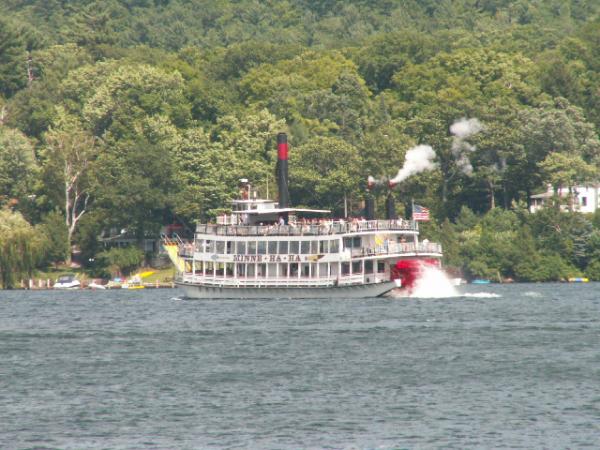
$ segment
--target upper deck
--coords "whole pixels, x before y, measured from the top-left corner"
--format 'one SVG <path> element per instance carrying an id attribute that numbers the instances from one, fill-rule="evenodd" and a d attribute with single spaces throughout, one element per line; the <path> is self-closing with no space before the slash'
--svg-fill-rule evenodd
<path id="1" fill-rule="evenodd" d="M 214 224 L 197 224 L 196 233 L 200 234 L 224 236 L 313 236 L 336 235 L 384 231 L 395 231 L 418 232 L 418 225 L 416 221 L 401 219 L 394 220 L 367 220 L 343 221 L 321 220 L 317 222 L 297 223 L 291 223 L 287 225 L 272 224 L 268 225 L 236 225 Z"/>

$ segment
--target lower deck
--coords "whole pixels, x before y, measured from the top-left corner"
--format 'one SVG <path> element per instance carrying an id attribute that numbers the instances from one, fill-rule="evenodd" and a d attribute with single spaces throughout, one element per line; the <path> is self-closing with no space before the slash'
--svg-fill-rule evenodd
<path id="1" fill-rule="evenodd" d="M 298 299 L 335 298 L 361 298 L 378 297 L 390 292 L 393 288 L 400 287 L 398 283 L 388 281 L 386 282 L 357 285 L 337 286 L 271 287 L 242 287 L 197 285 L 179 281 L 176 285 L 183 290 L 187 298 L 204 299 L 263 299 L 267 298 Z"/>

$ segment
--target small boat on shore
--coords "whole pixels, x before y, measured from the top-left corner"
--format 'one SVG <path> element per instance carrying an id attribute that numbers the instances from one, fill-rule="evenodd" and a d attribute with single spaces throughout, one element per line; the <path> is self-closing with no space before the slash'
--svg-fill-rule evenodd
<path id="1" fill-rule="evenodd" d="M 59 277 L 53 285 L 53 289 L 71 290 L 80 289 L 81 285 L 80 281 L 77 279 L 75 274 L 66 274 Z"/>

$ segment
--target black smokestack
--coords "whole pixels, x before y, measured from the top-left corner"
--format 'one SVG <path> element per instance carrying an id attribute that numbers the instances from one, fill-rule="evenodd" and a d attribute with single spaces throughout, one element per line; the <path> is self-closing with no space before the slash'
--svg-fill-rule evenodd
<path id="1" fill-rule="evenodd" d="M 289 208 L 290 204 L 288 185 L 288 150 L 287 135 L 284 133 L 279 133 L 277 136 L 278 153 L 277 170 L 279 201 L 279 208 Z"/>
<path id="2" fill-rule="evenodd" d="M 389 220 L 396 220 L 397 218 L 395 207 L 395 200 L 393 195 L 390 191 L 386 199 L 386 219 Z"/>

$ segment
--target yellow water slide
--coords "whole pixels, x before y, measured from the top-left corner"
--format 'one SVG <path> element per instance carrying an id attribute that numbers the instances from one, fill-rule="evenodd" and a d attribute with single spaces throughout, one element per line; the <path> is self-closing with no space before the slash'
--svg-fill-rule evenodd
<path id="1" fill-rule="evenodd" d="M 163 245 L 170 259 L 177 269 L 178 272 L 185 272 L 185 260 L 178 255 L 178 242 L 165 237 L 163 240 Z"/>

